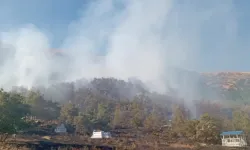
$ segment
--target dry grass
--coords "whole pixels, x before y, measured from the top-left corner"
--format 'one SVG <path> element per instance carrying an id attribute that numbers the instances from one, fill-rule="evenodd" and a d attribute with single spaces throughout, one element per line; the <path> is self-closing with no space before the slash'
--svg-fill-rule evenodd
<path id="1" fill-rule="evenodd" d="M 90 139 L 89 137 L 79 136 L 53 136 L 49 141 L 57 143 L 58 142 L 71 144 L 75 143 L 80 144 L 98 145 L 109 146 L 113 147 L 112 146 L 116 147 L 117 150 L 227 150 L 229 149 L 224 147 L 218 146 L 201 146 L 201 144 L 190 144 L 182 142 L 183 143 L 170 143 L 165 140 L 164 139 L 150 136 L 151 137 L 137 138 L 127 138 L 121 137 L 117 138 L 105 139 Z M 37 140 L 42 140 L 42 138 L 36 137 L 36 140 L 32 139 L 32 137 L 24 137 L 20 138 L 20 136 L 15 143 L 22 142 L 34 142 Z M 0 146 L 0 150 L 27 150 L 29 149 L 23 147 L 21 148 L 17 148 L 6 144 Z M 12 140 L 8 140 L 12 142 L 14 141 Z"/>

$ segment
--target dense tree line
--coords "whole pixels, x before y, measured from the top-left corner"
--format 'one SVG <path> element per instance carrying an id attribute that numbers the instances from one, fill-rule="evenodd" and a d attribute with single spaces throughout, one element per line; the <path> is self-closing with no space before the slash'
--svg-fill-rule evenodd
<path id="1" fill-rule="evenodd" d="M 74 83 L 62 83 L 45 88 L 38 87 L 29 90 L 21 87 L 15 87 L 12 91 L 8 92 L 0 89 L 0 133 L 12 133 L 32 127 L 32 122 L 28 119 L 32 117 L 46 122 L 55 121 L 65 123 L 72 133 L 81 134 L 89 134 L 94 129 L 110 130 L 111 129 L 142 129 L 146 131 L 160 131 L 170 138 L 178 138 L 183 137 L 191 141 L 196 141 L 208 143 L 215 143 L 219 142 L 219 132 L 227 130 L 243 130 L 250 133 L 250 122 L 249 113 L 250 107 L 246 106 L 233 109 L 232 115 L 229 115 L 223 111 L 223 105 L 205 100 L 194 101 L 196 110 L 196 118 L 195 120 L 193 110 L 187 108 L 183 99 L 176 98 L 166 95 L 149 92 L 141 82 L 135 80 L 127 82 L 111 78 L 101 78 L 95 79 L 89 82 L 85 81 L 78 81 Z M 170 124 L 170 128 L 163 128 Z"/>

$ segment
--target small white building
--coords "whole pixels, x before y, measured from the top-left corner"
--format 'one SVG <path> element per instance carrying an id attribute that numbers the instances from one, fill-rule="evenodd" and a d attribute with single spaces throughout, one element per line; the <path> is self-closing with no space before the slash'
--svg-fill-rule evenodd
<path id="1" fill-rule="evenodd" d="M 67 130 L 64 124 L 61 124 L 55 128 L 55 132 L 58 133 L 67 133 Z"/>
<path id="2" fill-rule="evenodd" d="M 96 139 L 105 138 L 111 138 L 111 136 L 110 132 L 98 131 L 94 130 L 92 136 L 90 137 Z"/>
<path id="3" fill-rule="evenodd" d="M 243 131 L 226 131 L 228 132 L 223 132 L 219 135 L 221 135 L 222 145 L 222 146 L 233 147 L 243 147 L 247 146 L 247 141 L 246 136 Z"/>

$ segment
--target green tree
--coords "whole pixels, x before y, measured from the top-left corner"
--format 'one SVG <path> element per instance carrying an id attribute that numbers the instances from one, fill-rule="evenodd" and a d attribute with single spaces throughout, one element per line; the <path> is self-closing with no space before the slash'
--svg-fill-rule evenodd
<path id="1" fill-rule="evenodd" d="M 75 117 L 74 118 L 75 132 L 79 134 L 84 134 L 86 131 L 85 123 L 85 119 L 83 115 L 79 115 Z"/>
<path id="2" fill-rule="evenodd" d="M 107 120 L 108 117 L 107 112 L 107 107 L 103 104 L 98 104 L 97 115 L 97 119 L 100 120 Z"/>
<path id="3" fill-rule="evenodd" d="M 115 109 L 113 123 L 113 128 L 119 127 L 121 123 L 121 112 L 120 107 L 118 104 Z"/>
<path id="4" fill-rule="evenodd" d="M 78 108 L 74 107 L 76 106 L 70 103 L 69 104 L 63 105 L 60 112 L 60 120 L 67 123 L 68 124 L 69 124 L 73 125 L 74 123 L 74 117 L 78 116 L 79 113 Z"/>
<path id="5" fill-rule="evenodd" d="M 196 127 L 196 140 L 197 138 L 200 142 L 209 143 L 214 143 L 212 144 L 218 143 L 220 139 L 219 132 L 219 128 L 216 120 L 208 115 L 209 114 L 206 114 L 202 115 L 199 121 L 199 122 Z"/>
<path id="6" fill-rule="evenodd" d="M 26 116 L 30 113 L 29 106 L 26 104 L 24 104 L 24 97 L 19 94 L 14 93 L 10 93 L 6 92 L 1 89 L 0 92 L 0 132 L 1 134 L 6 133 L 14 133 L 18 130 L 21 130 L 27 127 L 28 124 L 27 124 L 23 118 Z"/>
<path id="7" fill-rule="evenodd" d="M 142 105 L 139 104 L 141 103 L 134 101 L 132 104 L 132 114 L 133 116 L 131 120 L 132 125 L 137 128 L 142 126 L 143 125 L 143 121 L 144 119 Z"/>
<path id="8" fill-rule="evenodd" d="M 26 97 L 25 98 L 25 102 L 31 106 L 31 115 L 34 116 L 35 116 L 40 119 L 49 120 L 55 119 L 59 117 L 60 113 L 60 108 L 56 102 L 49 101 L 45 100 L 43 96 L 38 92 L 33 91 L 29 91 Z"/>
<path id="9" fill-rule="evenodd" d="M 184 130 L 184 126 L 183 126 L 185 123 L 185 117 L 183 112 L 179 106 L 175 106 L 173 114 L 172 125 L 172 127 L 173 131 L 177 133 L 178 134 L 183 134 Z"/>
<path id="10" fill-rule="evenodd" d="M 248 133 L 250 133 L 250 120 L 249 115 L 245 112 L 241 110 L 235 110 L 237 111 L 233 111 L 233 116 L 232 120 L 233 128 L 236 130 L 243 130 Z"/>
<path id="11" fill-rule="evenodd" d="M 134 115 L 132 119 L 132 125 L 137 128 L 142 126 L 142 121 L 143 121 L 140 113 L 138 113 Z"/>
<path id="12" fill-rule="evenodd" d="M 197 130 L 196 129 L 199 123 L 199 120 L 188 120 L 184 125 L 184 127 L 185 137 L 192 141 L 195 141 L 196 139 Z"/>
<path id="13" fill-rule="evenodd" d="M 146 129 L 155 130 L 160 128 L 161 127 L 161 123 L 162 121 L 158 114 L 154 111 L 152 113 L 148 115 L 144 121 L 144 126 Z"/>
<path id="14" fill-rule="evenodd" d="M 225 118 L 221 120 L 222 125 L 222 129 L 226 131 L 235 130 L 233 126 L 232 120 L 230 119 Z"/>

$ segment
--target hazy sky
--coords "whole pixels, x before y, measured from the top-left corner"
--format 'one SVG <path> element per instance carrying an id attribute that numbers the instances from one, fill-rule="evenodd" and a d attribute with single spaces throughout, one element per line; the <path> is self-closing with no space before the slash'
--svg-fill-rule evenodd
<path id="1" fill-rule="evenodd" d="M 142 77 L 153 72 L 158 72 L 153 75 L 144 79 L 160 79 L 158 71 L 163 69 L 165 65 L 161 64 L 167 64 L 199 71 L 250 71 L 250 63 L 249 59 L 250 53 L 250 25 L 249 0 L 193 0 L 191 1 L 183 0 L 73 0 L 0 0 L 0 32 L 2 36 L 2 40 L 9 44 L 12 43 L 16 49 L 15 52 L 15 63 L 11 63 L 12 58 L 4 62 L 5 66 L 1 69 L 11 66 L 19 68 L 20 72 L 27 72 L 26 62 L 22 66 L 18 66 L 21 62 L 26 61 L 26 57 L 23 52 L 23 49 L 30 49 L 25 52 L 32 56 L 33 61 L 39 59 L 47 64 L 38 70 L 48 70 L 49 63 L 46 58 L 37 51 L 33 50 L 37 45 L 40 49 L 53 48 L 68 50 L 69 57 L 74 58 L 72 65 L 75 71 L 81 68 L 85 68 L 84 76 L 96 76 L 96 74 L 116 74 L 113 76 L 132 75 Z M 103 63 L 93 63 L 99 58 L 93 57 L 101 51 L 106 56 Z M 81 76 L 84 72 L 81 72 L 71 78 L 76 78 Z M 10 76 L 10 70 L 7 74 L 5 69 L 6 78 Z M 91 68 L 91 70 L 88 75 L 85 72 Z M 145 53 L 144 49 L 149 49 Z M 85 64 L 84 67 L 78 65 Z M 123 62 L 127 60 L 127 64 Z"/>

